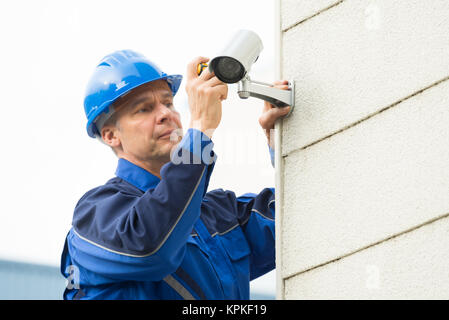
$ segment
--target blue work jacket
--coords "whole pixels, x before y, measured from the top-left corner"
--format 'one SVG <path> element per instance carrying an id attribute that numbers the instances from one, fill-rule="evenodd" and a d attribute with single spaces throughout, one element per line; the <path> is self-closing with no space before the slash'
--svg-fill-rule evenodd
<path id="1" fill-rule="evenodd" d="M 234 192 L 219 189 L 206 192 L 216 158 L 211 140 L 199 130 L 189 129 L 178 146 L 176 153 L 189 160 L 176 164 L 174 160 L 161 168 L 161 179 L 125 159 L 119 159 L 116 176 L 103 185 L 87 192 L 76 205 L 71 228 L 67 235 L 61 259 L 61 273 L 68 280 L 63 299 L 249 299 L 249 282 L 275 268 L 274 201 L 274 188 L 263 189 L 258 195 L 250 193 L 237 197 Z"/>

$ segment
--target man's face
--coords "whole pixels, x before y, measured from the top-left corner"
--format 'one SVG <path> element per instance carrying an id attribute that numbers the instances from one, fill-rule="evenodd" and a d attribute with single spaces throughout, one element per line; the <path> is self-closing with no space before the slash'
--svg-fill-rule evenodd
<path id="1" fill-rule="evenodd" d="M 149 162 L 154 161 L 165 163 L 170 161 L 170 152 L 180 139 L 173 139 L 177 134 L 182 135 L 182 126 L 179 113 L 175 109 L 173 105 L 173 95 L 166 81 L 162 80 L 157 80 L 139 87 L 135 89 L 116 104 L 115 108 L 117 113 L 117 122 L 113 129 L 116 140 L 116 148 L 119 157 L 122 155 L 128 158 Z M 172 134 L 173 130 L 177 130 Z"/>

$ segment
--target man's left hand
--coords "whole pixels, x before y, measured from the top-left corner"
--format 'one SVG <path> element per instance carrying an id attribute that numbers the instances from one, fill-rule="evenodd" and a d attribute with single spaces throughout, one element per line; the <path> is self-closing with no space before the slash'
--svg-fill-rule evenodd
<path id="1" fill-rule="evenodd" d="M 263 110 L 262 114 L 259 118 L 259 123 L 264 131 L 267 137 L 269 146 L 274 150 L 274 136 L 272 136 L 274 133 L 274 125 L 277 119 L 286 115 L 287 115 L 291 108 L 290 106 L 281 108 L 273 106 L 271 103 L 265 101 Z M 278 81 L 274 82 L 274 87 L 284 90 L 288 90 L 288 81 L 284 80 L 282 81 Z"/>

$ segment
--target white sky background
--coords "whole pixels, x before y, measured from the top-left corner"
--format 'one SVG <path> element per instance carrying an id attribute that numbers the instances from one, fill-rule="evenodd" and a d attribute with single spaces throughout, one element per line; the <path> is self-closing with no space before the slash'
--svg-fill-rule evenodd
<path id="1" fill-rule="evenodd" d="M 221 49 L 237 29 L 251 29 L 260 35 L 265 47 L 250 74 L 253 79 L 268 82 L 274 81 L 275 68 L 274 59 L 274 0 L 232 0 L 196 1 L 192 0 L 136 1 L 29 1 L 3 1 L 0 5 L 0 64 L 1 116 L 0 135 L 2 139 L 0 220 L 0 258 L 58 265 L 65 237 L 70 228 L 74 207 L 81 196 L 90 189 L 104 183 L 114 176 L 117 160 L 110 149 L 87 136 L 83 101 L 86 82 L 101 58 L 107 54 L 120 49 L 132 49 L 142 53 L 161 67 L 167 73 L 185 74 L 187 63 L 198 55 L 212 57 Z M 264 102 L 253 98 L 242 100 L 238 98 L 236 85 L 230 85 L 228 99 L 224 102 L 222 121 L 213 138 L 218 159 L 211 180 L 209 190 L 220 188 L 232 190 L 238 195 L 245 192 L 259 192 L 265 187 L 274 187 L 274 170 L 271 166 L 266 140 L 258 121 Z M 183 116 L 184 130 L 187 126 L 189 117 L 186 93 L 182 85 L 175 99 L 175 105 Z M 274 273 L 272 272 L 252 285 L 263 291 L 275 293 Z"/>

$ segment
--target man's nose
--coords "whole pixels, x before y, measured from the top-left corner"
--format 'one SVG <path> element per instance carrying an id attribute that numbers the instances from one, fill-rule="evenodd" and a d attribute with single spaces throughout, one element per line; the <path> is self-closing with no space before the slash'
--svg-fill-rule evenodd
<path id="1" fill-rule="evenodd" d="M 174 114 L 173 110 L 164 104 L 163 103 L 159 103 L 157 107 L 158 109 L 158 114 L 157 123 L 159 124 L 163 123 L 167 121 L 172 121 L 173 119 Z"/>

